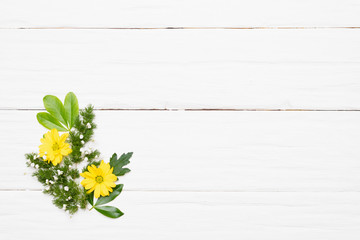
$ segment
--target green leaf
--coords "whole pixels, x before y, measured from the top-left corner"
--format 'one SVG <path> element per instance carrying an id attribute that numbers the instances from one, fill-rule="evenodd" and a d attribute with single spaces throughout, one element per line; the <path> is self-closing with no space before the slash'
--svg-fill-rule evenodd
<path id="1" fill-rule="evenodd" d="M 69 127 L 69 129 L 71 129 L 75 122 L 75 121 L 79 114 L 79 109 L 78 102 L 77 98 L 75 94 L 71 92 L 70 92 L 66 95 L 64 103 L 66 120 L 67 120 Z"/>
<path id="2" fill-rule="evenodd" d="M 54 128 L 58 130 L 59 131 L 65 132 L 68 131 L 60 122 L 48 113 L 44 112 L 41 112 L 37 114 L 37 118 L 38 122 L 46 128 L 51 130 L 52 129 Z"/>
<path id="3" fill-rule="evenodd" d="M 122 168 L 131 162 L 128 160 L 132 157 L 133 153 L 134 152 L 130 152 L 125 154 L 122 154 L 117 160 L 117 154 L 114 153 L 110 160 L 110 165 L 114 168 L 113 173 L 114 174 L 117 176 L 122 176 L 131 171 L 127 168 Z"/>
<path id="4" fill-rule="evenodd" d="M 64 106 L 60 100 L 55 96 L 50 95 L 46 95 L 43 99 L 44 105 L 46 110 L 55 118 L 66 126 L 68 125 L 66 119 L 65 109 Z"/>
<path id="5" fill-rule="evenodd" d="M 118 218 L 124 214 L 118 208 L 111 206 L 97 206 L 95 207 L 94 207 L 97 211 L 106 216 L 112 218 Z"/>
<path id="6" fill-rule="evenodd" d="M 110 161 L 110 165 L 113 166 L 114 166 L 117 160 L 117 155 L 118 154 L 114 153 L 111 158 Z"/>
<path id="7" fill-rule="evenodd" d="M 89 193 L 91 194 L 87 194 L 87 199 L 89 203 L 93 206 L 94 204 L 93 199 L 94 201 L 94 192 Z"/>
<path id="8" fill-rule="evenodd" d="M 123 188 L 123 184 L 121 184 L 117 185 L 114 189 L 113 187 L 113 192 L 108 196 L 104 197 L 100 197 L 97 201 L 95 205 L 96 206 L 102 205 L 112 201 L 113 200 L 120 194 Z"/>

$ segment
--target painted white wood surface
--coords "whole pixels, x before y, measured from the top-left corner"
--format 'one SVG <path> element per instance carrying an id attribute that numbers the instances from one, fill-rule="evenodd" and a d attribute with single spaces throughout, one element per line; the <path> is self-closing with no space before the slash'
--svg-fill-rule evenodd
<path id="1" fill-rule="evenodd" d="M 360 3 L 356 0 L 296 0 L 252 1 L 156 0 L 152 1 L 134 0 L 49 1 L 41 0 L 1 0 L 0 5 L 0 147 L 1 152 L 0 197 L 0 239 L 90 239 L 113 238 L 119 231 L 124 239 L 302 239 L 358 239 L 360 232 L 360 163 L 359 159 L 360 117 L 360 110 L 360 31 Z M 36 121 L 36 112 L 43 107 L 41 100 L 45 94 L 63 95 L 72 90 L 79 96 L 81 107 L 91 102 L 99 109 L 134 109 L 138 111 L 97 111 L 96 145 L 106 160 L 113 152 L 135 151 L 130 174 L 120 180 L 126 185 L 124 191 L 114 204 L 126 213 L 118 220 L 108 219 L 95 212 L 81 212 L 71 218 L 52 205 L 50 198 L 40 192 L 40 187 L 24 164 L 24 153 L 36 150 L 44 130 Z M 167 29 L 123 30 L 110 28 L 196 28 L 173 30 Z M 242 111 L 199 111 L 202 109 L 233 109 Z M 245 111 L 289 109 L 293 112 Z M 165 109 L 178 110 L 189 109 L 198 111 L 159 111 Z M 245 30 L 231 28 L 270 28 Z M 303 110 L 336 110 L 329 112 Z M 298 28 L 289 30 L 275 28 Z"/>
<path id="2" fill-rule="evenodd" d="M 141 111 L 97 111 L 96 145 L 103 154 L 102 157 L 108 160 L 114 151 L 122 152 L 131 151 L 135 152 L 131 167 L 134 171 L 123 179 L 127 190 L 188 191 L 328 191 L 360 191 L 360 175 L 358 171 L 360 167 L 358 142 L 360 141 L 360 112 L 237 112 Z M 38 189 L 42 186 L 27 173 L 23 153 L 37 151 L 41 136 L 47 131 L 36 122 L 36 111 L 0 111 L 0 131 L 8 134 L 0 136 L 0 145 L 6 149 L 2 166 L 3 172 L 0 176 L 0 189 Z"/>
<path id="3" fill-rule="evenodd" d="M 53 206 L 49 198 L 38 192 L 0 192 L 0 236 L 4 239 L 34 239 L 69 239 L 87 239 L 91 240 L 106 239 L 111 239 L 120 234 L 119 239 L 187 239 L 226 239 L 237 240 L 241 238 L 256 240 L 270 239 L 274 240 L 291 238 L 295 240 L 312 239 L 327 240 L 350 239 L 357 239 L 360 233 L 360 193 L 205 193 L 173 192 L 169 193 L 161 192 L 124 192 L 116 199 L 114 204 L 124 211 L 125 215 L 116 220 L 104 218 L 96 212 L 80 212 L 71 219 L 64 213 Z"/>
<path id="4" fill-rule="evenodd" d="M 209 1 L 203 0 L 155 0 L 151 1 L 135 0 L 94 0 L 90 1 L 84 0 L 73 1 L 69 0 L 2 0 L 0 4 L 0 27 L 5 28 L 40 27 L 93 27 L 97 28 L 172 27 L 300 27 L 359 27 L 360 17 L 359 18 L 360 4 L 358 0 L 275 0 L 271 1 L 261 0 L 213 0 Z"/>
<path id="5" fill-rule="evenodd" d="M 82 103 L 94 102 L 98 108 L 162 109 L 215 108 L 246 109 L 250 108 L 265 109 L 360 109 L 360 31 L 351 29 L 313 29 L 311 30 L 0 30 L 0 109 L 16 109 L 43 108 L 41 98 L 46 94 L 62 95 L 71 90 L 77 93 Z"/>

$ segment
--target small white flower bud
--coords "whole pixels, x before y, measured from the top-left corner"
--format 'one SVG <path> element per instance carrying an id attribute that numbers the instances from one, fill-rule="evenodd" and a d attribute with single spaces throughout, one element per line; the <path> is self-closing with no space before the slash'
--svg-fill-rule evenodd
<path id="1" fill-rule="evenodd" d="M 82 139 L 81 144 L 83 144 L 84 146 L 85 143 Z"/>
<path id="2" fill-rule="evenodd" d="M 49 184 L 49 180 L 47 178 L 46 180 L 46 184 Z"/>
<path id="3" fill-rule="evenodd" d="M 33 167 L 35 167 L 35 164 L 33 163 L 29 164 Z"/>
<path id="4" fill-rule="evenodd" d="M 43 157 L 43 158 L 45 161 L 47 157 L 46 156 L 45 154 Z"/>
<path id="5" fill-rule="evenodd" d="M 54 180 L 57 181 L 58 179 L 58 177 L 56 176 L 54 176 Z"/>
<path id="6" fill-rule="evenodd" d="M 80 138 L 80 139 L 84 139 L 82 138 L 84 137 L 81 133 Z"/>
<path id="7" fill-rule="evenodd" d="M 72 165 L 69 165 L 69 168 L 72 168 Z"/>
<path id="8" fill-rule="evenodd" d="M 37 165 L 36 163 L 35 168 L 38 169 L 39 167 L 38 163 Z"/>
<path id="9" fill-rule="evenodd" d="M 61 170 L 57 170 L 57 174 L 60 175 L 63 173 Z"/>
<path id="10" fill-rule="evenodd" d="M 84 148 L 80 148 L 80 152 L 84 152 L 85 151 Z"/>
<path id="11" fill-rule="evenodd" d="M 50 184 L 54 184 L 54 181 L 50 180 L 49 181 Z"/>
<path id="12" fill-rule="evenodd" d="M 69 189 L 68 185 L 67 187 L 66 185 L 64 188 L 65 191 L 68 191 Z"/>
<path id="13" fill-rule="evenodd" d="M 88 158 L 86 157 L 83 159 L 86 161 L 88 161 Z"/>
<path id="14" fill-rule="evenodd" d="M 91 128 L 91 124 L 89 122 L 88 124 L 87 122 L 86 127 L 90 129 Z"/>

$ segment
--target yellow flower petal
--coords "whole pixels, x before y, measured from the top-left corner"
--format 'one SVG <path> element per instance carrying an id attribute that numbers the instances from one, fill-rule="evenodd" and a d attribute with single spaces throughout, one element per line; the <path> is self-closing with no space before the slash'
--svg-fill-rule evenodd
<path id="1" fill-rule="evenodd" d="M 83 172 L 85 173 L 80 173 L 81 176 L 85 178 L 93 179 L 97 176 L 95 175 L 94 175 L 89 172 Z"/>
<path id="2" fill-rule="evenodd" d="M 87 193 L 89 193 L 93 192 L 96 186 L 95 184 L 92 188 L 87 191 Z"/>
<path id="3" fill-rule="evenodd" d="M 109 194 L 109 193 L 104 183 L 101 183 L 100 186 L 101 195 L 104 196 L 108 196 Z"/>
<path id="4" fill-rule="evenodd" d="M 117 180 L 117 177 L 113 174 L 108 174 L 110 175 L 106 175 L 104 178 L 104 181 L 112 181 L 113 182 Z"/>
<path id="5" fill-rule="evenodd" d="M 69 144 L 68 143 L 64 143 L 68 137 L 68 133 L 63 134 L 61 137 L 56 129 L 52 129 L 52 130 L 44 134 L 44 138 L 40 139 L 42 145 L 39 146 L 39 154 L 41 157 L 46 156 L 46 161 L 50 162 L 51 161 L 54 166 L 62 162 L 63 156 L 66 156 L 72 152 L 72 151 Z"/>
<path id="6" fill-rule="evenodd" d="M 92 166 L 88 166 L 88 168 L 87 168 L 90 173 L 96 176 L 97 174 L 97 170 L 95 169 L 97 169 L 95 165 L 90 165 Z"/>
<path id="7" fill-rule="evenodd" d="M 94 194 L 95 198 L 99 198 L 100 196 L 100 184 L 97 184 L 95 188 L 95 190 Z"/>

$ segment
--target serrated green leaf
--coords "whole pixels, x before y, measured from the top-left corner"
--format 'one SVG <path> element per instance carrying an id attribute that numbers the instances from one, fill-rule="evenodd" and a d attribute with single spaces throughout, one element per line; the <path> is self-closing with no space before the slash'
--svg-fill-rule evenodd
<path id="1" fill-rule="evenodd" d="M 94 192 L 92 192 L 86 196 L 89 203 L 93 206 L 94 204 Z"/>
<path id="2" fill-rule="evenodd" d="M 37 114 L 37 118 L 38 122 L 46 128 L 50 130 L 55 128 L 56 129 L 59 131 L 65 132 L 68 131 L 60 122 L 48 113 L 44 112 L 41 112 Z"/>
<path id="3" fill-rule="evenodd" d="M 95 206 L 97 206 L 105 204 L 112 201 L 113 200 L 120 194 L 123 188 L 123 184 L 119 184 L 118 186 L 117 184 L 115 188 L 113 188 L 113 192 L 108 196 L 104 197 L 100 197 L 95 204 Z"/>
<path id="4" fill-rule="evenodd" d="M 113 166 L 114 166 L 117 160 L 117 155 L 118 154 L 114 153 L 111 158 L 110 161 L 110 165 Z"/>
<path id="5" fill-rule="evenodd" d="M 77 98 L 75 94 L 71 92 L 70 92 L 66 95 L 65 99 L 64 104 L 66 120 L 67 120 L 69 127 L 69 129 L 71 129 L 75 122 L 75 121 L 79 114 L 79 109 L 78 102 Z"/>
<path id="6" fill-rule="evenodd" d="M 113 173 L 117 176 L 122 176 L 126 174 L 131 171 L 129 168 L 121 168 L 120 170 L 115 173 L 117 174 Z"/>
<path id="7" fill-rule="evenodd" d="M 111 206 L 97 206 L 95 207 L 94 207 L 97 211 L 106 216 L 112 218 L 117 218 L 121 217 L 124 213 L 121 212 L 118 208 Z"/>
<path id="8" fill-rule="evenodd" d="M 117 159 L 116 160 L 117 156 L 116 154 L 113 154 L 112 158 L 110 160 L 110 166 L 114 168 L 113 173 L 114 174 L 117 176 L 122 176 L 127 173 L 130 172 L 130 169 L 126 168 L 122 168 L 131 162 L 128 160 L 132 157 L 133 153 L 134 152 L 130 152 L 125 154 L 123 154 Z"/>
<path id="9" fill-rule="evenodd" d="M 64 105 L 62 103 L 56 96 L 50 95 L 46 95 L 43 99 L 44 105 L 46 110 L 55 118 L 66 126 L 68 125 L 67 120 L 66 122 L 66 117 Z"/>

